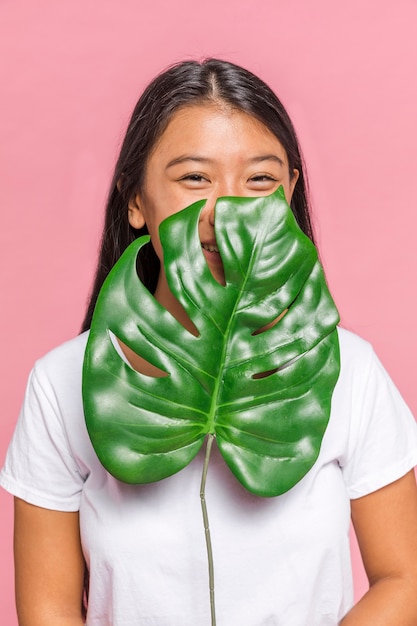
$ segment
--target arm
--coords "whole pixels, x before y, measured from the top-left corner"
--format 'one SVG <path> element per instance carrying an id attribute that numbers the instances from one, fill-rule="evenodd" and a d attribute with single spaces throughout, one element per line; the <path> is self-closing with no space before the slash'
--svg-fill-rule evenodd
<path id="1" fill-rule="evenodd" d="M 31 505 L 15 497 L 15 535 L 14 542 L 16 581 L 16 603 L 19 622 L 19 626 L 82 626 L 83 622 L 81 609 L 84 573 L 84 562 L 80 541 L 78 513 L 71 513 L 50 510 Z"/>
<path id="2" fill-rule="evenodd" d="M 351 502 L 352 519 L 365 568 L 371 588 L 365 595 L 340 623 L 340 626 L 382 626 L 415 626 L 417 622 L 417 489 L 413 471 L 400 479 L 375 492 Z"/>

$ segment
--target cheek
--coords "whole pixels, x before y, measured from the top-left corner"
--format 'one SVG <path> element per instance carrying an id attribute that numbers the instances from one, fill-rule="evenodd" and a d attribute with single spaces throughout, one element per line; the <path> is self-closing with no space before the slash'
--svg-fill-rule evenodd
<path id="1" fill-rule="evenodd" d="M 163 255 L 162 253 L 162 249 L 159 237 L 158 228 L 159 224 L 157 225 L 152 224 L 148 225 L 148 230 L 151 240 L 154 249 L 160 261 L 162 262 Z"/>
<path id="2" fill-rule="evenodd" d="M 288 204 L 289 205 L 290 205 L 292 196 L 292 191 L 290 183 L 287 181 L 283 181 L 282 184 L 284 191 L 285 197 Z"/>
<path id="3" fill-rule="evenodd" d="M 142 211 L 151 239 L 153 245 L 160 260 L 162 259 L 162 250 L 159 237 L 159 226 L 165 219 L 180 211 L 192 203 L 195 199 L 191 199 L 170 189 L 169 185 L 165 185 L 164 191 L 157 194 L 151 198 L 147 194 L 142 205 Z"/>
<path id="4" fill-rule="evenodd" d="M 293 194 L 294 188 L 295 188 L 296 180 L 294 177 L 293 179 L 287 178 L 289 179 L 284 182 L 283 183 L 284 191 L 285 195 L 288 205 L 290 205 Z"/>
<path id="5" fill-rule="evenodd" d="M 141 207 L 146 226 L 151 239 L 152 244 L 159 259 L 162 260 L 162 251 L 158 233 L 159 225 L 162 220 L 158 219 L 158 215 L 156 209 L 151 202 L 143 202 Z"/>

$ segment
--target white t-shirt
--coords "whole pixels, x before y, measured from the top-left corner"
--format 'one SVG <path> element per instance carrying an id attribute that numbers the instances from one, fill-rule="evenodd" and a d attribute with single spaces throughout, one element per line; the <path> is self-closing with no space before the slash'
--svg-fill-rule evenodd
<path id="1" fill-rule="evenodd" d="M 348 331 L 340 330 L 341 372 L 333 395 L 331 416 L 318 459 L 308 474 L 289 493 L 273 498 L 261 498 L 250 494 L 237 482 L 216 450 L 211 458 L 206 489 L 214 556 L 217 621 L 220 626 L 335 626 L 352 605 L 352 580 L 349 547 L 350 499 L 363 496 L 399 478 L 417 463 L 417 428 L 412 416 L 368 344 Z M 0 479 L 2 486 L 20 498 L 38 506 L 65 511 L 79 511 L 83 547 L 90 574 L 88 626 L 210 626 L 207 558 L 199 496 L 203 451 L 180 473 L 157 483 L 137 487 L 119 482 L 106 472 L 95 455 L 85 427 L 81 391 L 82 366 L 87 334 L 83 334 L 52 351 L 36 363 L 30 378 L 22 410 Z"/>

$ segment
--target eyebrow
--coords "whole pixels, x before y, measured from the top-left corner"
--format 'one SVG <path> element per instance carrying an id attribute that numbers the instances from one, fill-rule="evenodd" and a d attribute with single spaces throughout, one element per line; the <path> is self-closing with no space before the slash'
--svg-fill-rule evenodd
<path id="1" fill-rule="evenodd" d="M 265 161 L 272 161 L 277 163 L 282 166 L 284 166 L 284 161 L 276 155 L 274 154 L 269 154 L 265 155 L 262 155 L 254 157 L 248 160 L 249 163 L 259 163 Z"/>
<path id="2" fill-rule="evenodd" d="M 172 160 L 168 163 L 165 169 L 168 169 L 176 165 L 186 162 L 190 161 L 200 163 L 208 164 L 213 163 L 212 159 L 196 155 L 183 155 Z M 253 157 L 247 160 L 249 164 L 255 164 L 260 163 L 264 161 L 272 161 L 277 163 L 283 167 L 284 165 L 284 161 L 276 155 L 272 154 L 266 154 Z"/>

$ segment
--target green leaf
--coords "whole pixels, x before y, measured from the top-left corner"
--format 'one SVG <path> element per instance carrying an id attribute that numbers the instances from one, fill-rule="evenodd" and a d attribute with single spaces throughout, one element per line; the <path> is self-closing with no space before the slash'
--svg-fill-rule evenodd
<path id="1" fill-rule="evenodd" d="M 220 198 L 215 209 L 216 238 L 223 262 L 226 281 L 225 287 L 214 280 L 203 256 L 198 235 L 198 218 L 205 201 L 200 201 L 166 219 L 160 227 L 166 275 L 171 290 L 199 331 L 198 337 L 190 333 L 160 305 L 138 279 L 136 271 L 137 252 L 150 240 L 146 237 L 133 242 L 110 273 L 99 295 L 86 350 L 83 374 L 83 397 L 87 427 L 95 450 L 104 467 L 117 478 L 128 483 L 146 483 L 160 480 L 182 469 L 195 457 L 208 433 L 214 434 L 221 454 L 236 477 L 252 493 L 264 496 L 280 495 L 292 487 L 314 466 L 329 418 L 332 393 L 339 374 L 338 314 L 327 287 L 315 247 L 299 228 L 280 188 L 270 196 L 258 198 Z M 150 363 L 168 374 L 162 377 L 150 377 L 134 371 L 118 354 L 112 334 Z M 281 320 L 266 331 L 257 332 L 286 311 Z"/>

